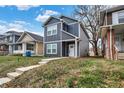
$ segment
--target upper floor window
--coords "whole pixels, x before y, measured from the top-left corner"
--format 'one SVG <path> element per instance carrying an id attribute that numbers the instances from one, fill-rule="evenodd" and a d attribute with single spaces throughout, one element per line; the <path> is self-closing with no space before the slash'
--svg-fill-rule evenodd
<path id="1" fill-rule="evenodd" d="M 53 26 L 48 26 L 47 29 L 47 36 L 56 35 L 57 33 L 57 25 L 51 25 Z"/>
<path id="2" fill-rule="evenodd" d="M 12 36 L 10 36 L 9 39 L 9 41 L 12 41 Z"/>
<path id="3" fill-rule="evenodd" d="M 112 24 L 115 24 L 124 23 L 124 10 L 116 12 L 114 12 L 112 14 Z"/>
<path id="4" fill-rule="evenodd" d="M 118 23 L 124 23 L 124 11 L 120 11 L 119 13 L 118 11 Z"/>

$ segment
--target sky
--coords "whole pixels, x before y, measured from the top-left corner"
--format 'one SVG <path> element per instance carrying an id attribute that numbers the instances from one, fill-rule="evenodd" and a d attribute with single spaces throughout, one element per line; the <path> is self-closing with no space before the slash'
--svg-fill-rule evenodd
<path id="1" fill-rule="evenodd" d="M 43 29 L 42 25 L 48 18 L 48 17 L 52 15 L 53 16 L 61 15 L 72 16 L 74 8 L 74 6 L 68 5 L 17 5 L 9 6 L 1 5 L 0 8 L 0 34 L 2 34 L 6 32 L 7 31 L 12 30 L 20 32 L 27 31 L 38 34 L 43 36 Z"/>

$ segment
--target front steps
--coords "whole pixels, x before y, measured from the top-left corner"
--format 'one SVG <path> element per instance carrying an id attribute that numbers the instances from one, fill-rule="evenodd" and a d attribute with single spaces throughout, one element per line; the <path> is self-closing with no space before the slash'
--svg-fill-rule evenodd
<path id="1" fill-rule="evenodd" d="M 0 78 L 0 85 L 1 85 L 8 82 L 12 80 L 13 79 L 11 79 L 8 77 L 3 77 L 5 78 Z"/>
<path id="2" fill-rule="evenodd" d="M 51 58 L 47 59 L 42 59 L 42 61 L 37 63 L 40 63 L 37 65 L 30 66 L 26 67 L 18 68 L 15 69 L 15 72 L 7 73 L 7 76 L 9 77 L 0 78 L 0 85 L 4 84 L 5 83 L 9 82 L 22 74 L 27 71 L 31 70 L 31 69 L 39 67 L 46 64 L 50 61 L 59 59 L 63 59 L 61 58 Z"/>
<path id="3" fill-rule="evenodd" d="M 124 53 L 123 52 L 119 52 L 118 55 L 118 59 L 123 60 L 124 58 Z"/>

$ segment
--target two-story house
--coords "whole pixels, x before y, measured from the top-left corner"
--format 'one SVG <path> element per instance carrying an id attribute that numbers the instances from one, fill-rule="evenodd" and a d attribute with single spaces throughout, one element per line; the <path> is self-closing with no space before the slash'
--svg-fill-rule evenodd
<path id="1" fill-rule="evenodd" d="M 68 57 L 66 56 L 72 57 L 76 57 L 87 56 L 89 51 L 89 44 L 88 40 L 89 38 L 87 32 L 83 31 L 81 22 L 80 22 L 77 20 L 66 16 L 62 16 L 56 17 L 51 16 L 51 18 L 50 16 L 46 22 L 45 22 L 43 26 L 44 28 L 44 55 L 50 57 Z"/>
<path id="2" fill-rule="evenodd" d="M 8 55 L 7 54 L 11 55 L 16 54 L 23 54 L 21 55 L 25 56 L 26 51 L 31 51 L 32 55 L 42 55 L 43 53 L 43 37 L 29 32 L 21 32 L 13 31 L 9 31 L 7 32 L 3 35 L 0 36 L 1 40 L 0 41 L 0 54 L 3 55 L 1 54 L 6 55 L 4 54 Z"/>
<path id="3" fill-rule="evenodd" d="M 1 54 L 5 54 L 3 53 L 8 54 L 13 54 L 13 51 L 16 45 L 16 41 L 18 40 L 21 35 L 21 33 L 13 31 L 9 31 L 5 33 L 3 34 L 5 35 L 0 35 L 0 48 Z"/>
<path id="4" fill-rule="evenodd" d="M 100 17 L 101 25 L 100 29 L 102 40 L 102 49 L 104 56 L 108 59 L 117 59 L 115 60 L 120 59 L 124 59 L 124 5 L 120 5 L 122 6 L 118 6 L 102 11 L 101 11 L 100 15 L 101 19 Z"/>

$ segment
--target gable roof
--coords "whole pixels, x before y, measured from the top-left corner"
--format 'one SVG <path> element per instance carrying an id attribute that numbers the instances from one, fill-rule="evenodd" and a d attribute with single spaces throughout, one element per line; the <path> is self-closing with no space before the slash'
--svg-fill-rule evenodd
<path id="1" fill-rule="evenodd" d="M 43 37 L 39 35 L 28 32 L 25 33 L 28 33 L 34 40 L 39 41 L 43 41 Z"/>
<path id="2" fill-rule="evenodd" d="M 63 20 L 68 23 L 66 19 L 63 18 L 66 18 L 72 20 L 75 22 L 78 22 L 78 20 L 74 19 L 74 18 L 63 15 L 59 15 L 61 16 L 51 16 L 44 22 L 43 26 L 47 24 L 52 18 L 54 18 L 60 21 Z"/>
<path id="3" fill-rule="evenodd" d="M 39 35 L 29 32 L 23 32 L 23 33 L 19 39 L 16 41 L 18 42 L 23 38 L 25 34 L 27 34 L 35 41 L 43 42 L 43 37 Z"/>

